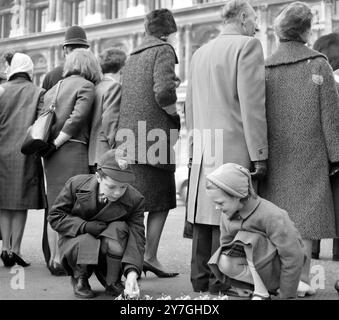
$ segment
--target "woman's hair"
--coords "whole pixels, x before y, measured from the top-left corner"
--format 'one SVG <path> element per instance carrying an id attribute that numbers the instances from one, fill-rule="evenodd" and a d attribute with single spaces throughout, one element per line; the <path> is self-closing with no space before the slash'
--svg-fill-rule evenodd
<path id="1" fill-rule="evenodd" d="M 68 55 L 66 57 L 66 63 L 65 61 L 63 76 L 66 77 L 73 75 L 79 75 L 83 77 L 87 80 L 92 82 L 92 83 L 96 84 L 102 80 L 102 74 L 101 69 L 97 59 L 94 55 L 89 49 L 85 49 L 81 48 L 82 49 L 76 49 Z"/>
<path id="2" fill-rule="evenodd" d="M 126 53 L 122 50 L 115 48 L 108 48 L 101 53 L 99 57 L 99 60 L 102 70 L 103 73 L 118 73 L 122 68 L 125 64 L 127 57 Z"/>
<path id="3" fill-rule="evenodd" d="M 306 40 L 302 37 L 307 31 L 311 29 L 313 16 L 311 9 L 306 3 L 302 2 L 294 2 L 289 5 L 285 8 L 283 10 L 275 20 L 274 27 L 275 25 L 275 31 L 280 40 L 294 41 L 298 41 L 306 43 Z"/>

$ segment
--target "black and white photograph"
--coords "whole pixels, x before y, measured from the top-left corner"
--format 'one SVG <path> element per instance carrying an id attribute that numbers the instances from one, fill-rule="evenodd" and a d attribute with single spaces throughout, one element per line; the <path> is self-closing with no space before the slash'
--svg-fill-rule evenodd
<path id="1" fill-rule="evenodd" d="M 91 301 L 120 306 L 113 311 L 122 316 L 154 317 L 186 315 L 225 316 L 228 305 L 250 301 L 266 301 L 266 306 L 281 301 L 339 301 L 339 0 L 0 0 L 0 302 L 27 301 Z M 157 308 L 154 303 L 167 303 Z"/>

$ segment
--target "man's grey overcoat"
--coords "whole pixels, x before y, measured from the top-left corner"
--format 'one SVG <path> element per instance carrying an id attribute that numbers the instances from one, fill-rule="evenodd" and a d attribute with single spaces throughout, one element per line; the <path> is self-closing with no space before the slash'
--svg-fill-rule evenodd
<path id="1" fill-rule="evenodd" d="M 287 211 L 299 230 L 303 238 L 309 240 L 335 237 L 335 220 L 331 187 L 329 177 L 329 162 L 339 162 L 339 99 L 333 75 L 333 71 L 324 56 L 301 43 L 292 41 L 280 44 L 278 50 L 266 61 L 266 89 L 267 95 L 266 104 L 268 128 L 269 157 L 267 178 L 260 187 L 260 195 Z"/>
<path id="2" fill-rule="evenodd" d="M 194 157 L 190 180 L 188 202 L 188 221 L 194 223 L 218 226 L 220 218 L 211 199 L 207 196 L 205 186 L 206 176 L 222 164 L 232 162 L 250 168 L 252 161 L 258 161 L 267 159 L 267 132 L 265 110 L 265 96 L 264 59 L 262 47 L 258 39 L 242 35 L 234 27 L 229 26 L 221 35 L 199 49 L 193 56 L 187 94 L 185 111 L 188 130 L 195 130 L 193 143 L 190 147 L 190 157 Z"/>

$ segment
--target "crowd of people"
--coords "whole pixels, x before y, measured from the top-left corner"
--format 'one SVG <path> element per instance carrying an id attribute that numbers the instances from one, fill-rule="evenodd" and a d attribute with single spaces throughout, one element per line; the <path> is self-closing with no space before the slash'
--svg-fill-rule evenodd
<path id="1" fill-rule="evenodd" d="M 335 71 L 339 66 L 339 35 L 331 34 L 320 38 L 311 50 L 308 44 L 311 36 L 313 15 L 309 6 L 302 2 L 294 2 L 285 7 L 275 21 L 275 30 L 279 43 L 277 50 L 265 61 L 261 42 L 254 37 L 258 28 L 256 10 L 245 0 L 227 0 L 222 10 L 221 34 L 197 50 L 192 58 L 185 107 L 185 118 L 188 131 L 189 167 L 189 183 L 187 207 L 187 223 L 192 225 L 191 283 L 194 291 L 241 296 L 251 296 L 253 300 L 267 300 L 272 294 L 288 299 L 315 294 L 310 278 L 311 258 L 319 258 L 319 240 L 327 238 L 334 239 L 333 259 L 338 258 L 339 216 L 338 187 L 336 181 L 339 169 L 339 97 Z M 45 209 L 43 250 L 47 266 L 53 276 L 70 275 L 75 297 L 92 299 L 95 295 L 87 281 L 94 272 L 108 294 L 115 297 L 124 294 L 133 299 L 140 295 L 138 281 L 143 273 L 152 272 L 160 278 L 176 277 L 179 273 L 167 270 L 157 257 L 160 239 L 170 210 L 176 207 L 174 146 L 178 139 L 181 121 L 176 108 L 176 90 L 180 84 L 175 72 L 175 65 L 179 63 L 173 45 L 177 27 L 173 14 L 167 8 L 151 11 L 145 18 L 145 39 L 128 57 L 121 49 L 107 48 L 97 58 L 90 50 L 85 31 L 80 26 L 72 26 L 66 32 L 63 46 L 65 62 L 48 73 L 41 89 L 32 83 L 34 65 L 29 56 L 18 51 L 4 54 L 7 66 L 6 77 L 0 85 L 0 228 L 2 240 L 1 258 L 5 267 L 30 265 L 20 254 L 28 209 Z M 48 143 L 42 154 L 26 155 L 20 152 L 27 130 L 50 106 L 55 106 L 55 118 Z M 144 220 L 144 212 L 148 212 L 146 226 Z"/>

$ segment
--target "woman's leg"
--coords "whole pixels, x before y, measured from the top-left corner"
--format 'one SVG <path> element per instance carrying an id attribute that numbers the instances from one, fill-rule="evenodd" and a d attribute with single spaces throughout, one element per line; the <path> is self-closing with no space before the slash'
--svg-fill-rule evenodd
<path id="1" fill-rule="evenodd" d="M 145 252 L 145 260 L 153 266 L 163 271 L 163 267 L 158 260 L 157 255 L 160 240 L 162 233 L 169 211 L 164 211 L 162 212 L 149 212 L 147 219 L 146 243 Z"/>
<path id="2" fill-rule="evenodd" d="M 12 247 L 11 251 L 15 253 L 20 256 L 21 245 L 26 223 L 27 217 L 27 210 L 24 210 L 20 211 L 13 211 L 12 216 L 13 214 L 11 227 L 12 231 Z"/>
<path id="3" fill-rule="evenodd" d="M 12 233 L 11 226 L 12 216 L 11 211 L 1 209 L 0 212 L 0 226 L 2 238 L 2 251 L 8 251 L 8 253 L 11 249 L 11 237 Z"/>
<path id="4" fill-rule="evenodd" d="M 307 258 L 302 270 L 301 279 L 301 281 L 309 285 L 310 285 L 310 271 L 311 265 L 312 247 L 312 240 L 305 240 L 303 239 L 304 244 Z"/>

